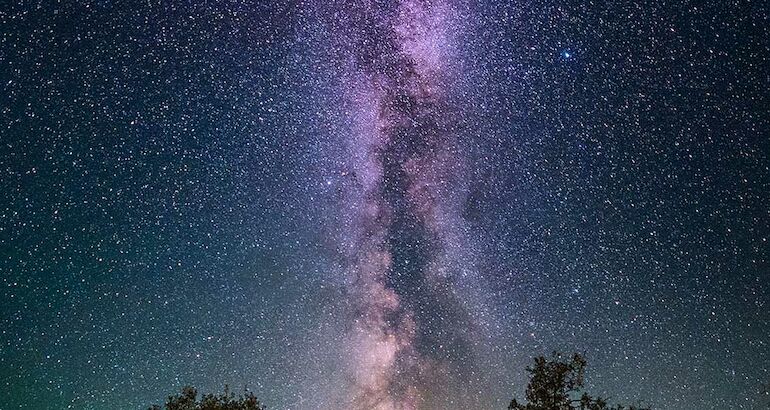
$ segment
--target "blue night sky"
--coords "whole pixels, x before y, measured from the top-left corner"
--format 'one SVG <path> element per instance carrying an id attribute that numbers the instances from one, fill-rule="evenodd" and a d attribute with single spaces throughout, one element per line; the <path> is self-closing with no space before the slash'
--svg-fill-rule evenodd
<path id="1" fill-rule="evenodd" d="M 224 0 L 165 2 L 152 1 L 17 1 L 0 9 L 0 409 L 144 409 L 189 384 L 205 392 L 247 388 L 274 410 L 392 410 L 505 409 L 512 397 L 522 398 L 532 357 L 556 351 L 583 353 L 588 361 L 586 390 L 617 402 L 676 410 L 767 408 L 770 398 L 770 11 L 762 1 L 726 0 L 615 2 L 564 0 Z"/>

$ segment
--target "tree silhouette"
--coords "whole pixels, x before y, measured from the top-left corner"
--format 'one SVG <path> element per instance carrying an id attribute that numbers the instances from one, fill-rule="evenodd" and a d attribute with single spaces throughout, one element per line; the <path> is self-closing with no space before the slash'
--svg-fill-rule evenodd
<path id="1" fill-rule="evenodd" d="M 609 407 L 606 400 L 600 397 L 594 398 L 581 391 L 584 381 L 585 368 L 587 363 L 584 357 L 575 353 L 570 361 L 563 360 L 561 355 L 554 352 L 550 360 L 543 356 L 535 358 L 535 367 L 527 367 L 527 371 L 532 376 L 525 393 L 527 404 L 521 404 L 514 398 L 507 409 L 512 410 L 648 410 L 644 408 L 632 406 L 628 407 L 621 406 Z"/>
<path id="2" fill-rule="evenodd" d="M 770 382 L 766 382 L 768 383 L 762 384 L 762 387 L 761 394 L 767 398 L 770 398 Z M 769 400 L 765 403 L 767 407 L 769 410 L 770 408 L 770 400 Z"/>
<path id="3" fill-rule="evenodd" d="M 253 393 L 249 392 L 245 392 L 243 396 L 237 396 L 229 391 L 226 385 L 224 393 L 220 395 L 208 394 L 201 397 L 199 402 L 197 397 L 198 393 L 196 389 L 188 386 L 183 388 L 181 394 L 174 396 L 169 396 L 163 409 L 168 410 L 266 410 L 266 407 L 261 404 Z M 161 406 L 155 405 L 148 410 L 161 410 Z"/>

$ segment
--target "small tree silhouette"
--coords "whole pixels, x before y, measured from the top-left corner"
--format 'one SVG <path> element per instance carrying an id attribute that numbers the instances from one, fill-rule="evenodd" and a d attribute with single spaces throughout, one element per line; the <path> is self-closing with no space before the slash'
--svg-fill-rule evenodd
<path id="1" fill-rule="evenodd" d="M 581 354 L 574 354 L 570 361 L 563 360 L 561 355 L 554 352 L 550 360 L 543 356 L 535 358 L 535 367 L 527 367 L 527 372 L 531 374 L 531 379 L 527 386 L 525 395 L 528 403 L 520 404 L 516 399 L 512 400 L 508 408 L 510 410 L 645 410 L 649 409 L 632 406 L 628 407 L 619 406 L 609 407 L 606 400 L 600 397 L 594 398 L 581 391 L 583 386 L 585 369 L 587 362 Z"/>
<path id="2" fill-rule="evenodd" d="M 196 389 L 188 386 L 183 388 L 181 394 L 174 396 L 169 396 L 163 409 L 168 410 L 266 410 L 266 408 L 259 402 L 254 394 L 250 392 L 245 392 L 244 395 L 236 397 L 226 385 L 224 393 L 220 395 L 208 394 L 201 397 L 199 402 L 197 398 L 198 393 Z M 159 405 L 154 405 L 148 410 L 160 410 L 162 409 Z"/>

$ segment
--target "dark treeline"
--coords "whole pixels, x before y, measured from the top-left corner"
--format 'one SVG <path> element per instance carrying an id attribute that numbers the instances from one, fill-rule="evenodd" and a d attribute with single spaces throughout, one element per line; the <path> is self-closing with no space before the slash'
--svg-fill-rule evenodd
<path id="1" fill-rule="evenodd" d="M 578 353 L 567 359 L 557 353 L 553 353 L 551 357 L 542 356 L 535 358 L 535 365 L 526 369 L 531 376 L 525 392 L 526 403 L 520 403 L 514 398 L 508 407 L 509 410 L 650 410 L 649 408 L 633 406 L 626 407 L 621 405 L 610 406 L 605 398 L 591 396 L 582 391 L 586 364 L 585 358 Z M 155 405 L 148 410 L 267 410 L 252 392 L 246 392 L 237 396 L 226 387 L 224 393 L 219 395 L 211 394 L 204 395 L 199 398 L 197 390 L 191 387 L 185 387 L 180 394 L 169 397 L 163 407 Z"/>

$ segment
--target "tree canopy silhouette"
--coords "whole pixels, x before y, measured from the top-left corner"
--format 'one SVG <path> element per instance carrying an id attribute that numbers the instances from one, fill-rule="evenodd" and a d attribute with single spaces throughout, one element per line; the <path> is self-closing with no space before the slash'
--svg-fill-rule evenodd
<path id="1" fill-rule="evenodd" d="M 627 407 L 622 406 L 610 407 L 605 399 L 599 397 L 595 398 L 582 391 L 585 369 L 587 362 L 581 354 L 574 354 L 570 361 L 564 360 L 560 354 L 554 352 L 551 359 L 542 356 L 535 358 L 535 366 L 526 368 L 531 377 L 525 392 L 527 403 L 522 405 L 515 399 L 511 400 L 508 410 L 648 410 L 650 409 L 633 406 Z"/>
<path id="2" fill-rule="evenodd" d="M 587 362 L 581 354 L 574 354 L 570 360 L 564 359 L 559 353 L 553 353 L 551 359 L 544 356 L 535 358 L 535 365 L 526 369 L 531 378 L 526 388 L 525 395 L 527 402 L 522 404 L 514 398 L 508 407 L 509 410 L 651 410 L 645 407 L 616 405 L 612 408 L 603 397 L 593 397 L 582 391 Z M 205 394 L 198 399 L 198 391 L 192 387 L 185 387 L 180 394 L 168 397 L 164 407 L 154 405 L 148 410 L 266 410 L 266 407 L 259 402 L 254 394 L 250 392 L 237 396 L 226 387 L 224 394 Z"/>
<path id="3" fill-rule="evenodd" d="M 149 410 L 159 410 L 163 409 L 168 410 L 266 410 L 266 407 L 261 404 L 253 393 L 247 392 L 242 395 L 237 396 L 229 391 L 226 386 L 225 391 L 222 395 L 208 394 L 204 395 L 198 400 L 198 393 L 196 389 L 188 386 L 183 388 L 181 393 L 177 395 L 168 397 L 164 407 L 156 405 L 149 408 Z"/>

